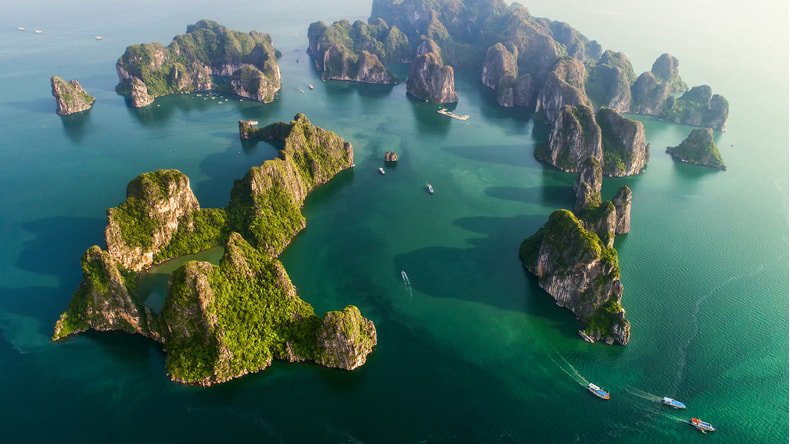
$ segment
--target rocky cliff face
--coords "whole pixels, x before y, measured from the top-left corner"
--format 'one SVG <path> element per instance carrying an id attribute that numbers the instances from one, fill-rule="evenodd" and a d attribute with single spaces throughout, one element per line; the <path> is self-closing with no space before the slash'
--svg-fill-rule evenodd
<path id="1" fill-rule="evenodd" d="M 317 333 L 317 346 L 316 363 L 328 367 L 352 370 L 364 364 L 368 355 L 377 344 L 377 335 L 375 327 L 371 321 L 364 318 L 357 307 L 348 306 L 341 311 L 328 312 L 322 321 Z"/>
<path id="2" fill-rule="evenodd" d="M 550 131 L 547 145 L 537 147 L 535 151 L 535 157 L 563 171 L 570 172 L 576 172 L 580 161 L 588 157 L 592 157 L 600 161 L 603 157 L 600 128 L 595 122 L 595 115 L 590 107 L 583 105 L 571 106 L 566 104 L 550 124 Z"/>
<path id="3" fill-rule="evenodd" d="M 678 59 L 668 53 L 664 53 L 652 64 L 651 72 L 659 81 L 670 84 L 670 93 L 678 93 L 686 91 L 689 88 L 679 75 L 679 63 Z"/>
<path id="4" fill-rule="evenodd" d="M 154 263 L 154 258 L 161 249 L 169 244 L 181 224 L 188 223 L 192 214 L 199 210 L 199 205 L 190 187 L 188 177 L 178 170 L 159 170 L 154 172 L 142 174 L 130 182 L 127 187 L 127 198 L 120 206 L 108 210 L 108 224 L 104 234 L 109 254 L 121 267 L 136 272 L 146 269 Z"/>
<path id="5" fill-rule="evenodd" d="M 573 106 L 584 105 L 592 109 L 592 105 L 589 100 L 584 89 L 584 84 L 586 76 L 585 66 L 577 60 L 565 57 L 557 60 L 552 70 L 548 75 L 537 97 L 535 112 L 544 114 L 549 122 L 553 121 L 562 111 L 564 106 L 569 105 Z"/>
<path id="6" fill-rule="evenodd" d="M 605 340 L 626 345 L 630 338 L 630 324 L 625 318 L 625 311 L 621 304 L 623 291 L 616 251 L 604 244 L 596 234 L 587 230 L 574 214 L 566 210 L 559 210 L 552 213 L 544 227 L 523 242 L 520 248 L 520 257 L 525 267 L 538 278 L 539 285 L 561 305 L 572 311 L 582 323 L 584 333 L 594 340 Z"/>
<path id="7" fill-rule="evenodd" d="M 631 111 L 641 114 L 650 115 L 660 115 L 665 102 L 670 95 L 672 90 L 672 85 L 665 82 L 661 82 L 650 72 L 646 72 L 641 74 L 631 88 L 632 102 Z"/>
<path id="8" fill-rule="evenodd" d="M 713 94 L 712 89 L 706 85 L 697 86 L 689 89 L 678 73 L 678 60 L 668 54 L 663 54 L 655 62 L 651 71 L 641 74 L 632 87 L 632 111 L 637 113 L 656 116 L 673 122 L 696 126 L 709 127 L 723 132 L 728 117 L 729 107 L 728 101 L 721 95 Z M 685 92 L 679 97 L 674 97 L 672 93 Z"/>
<path id="9" fill-rule="evenodd" d="M 512 45 L 508 48 L 503 43 L 497 43 L 488 49 L 482 70 L 481 80 L 484 85 L 495 91 L 498 104 L 505 107 L 534 107 L 536 90 L 532 75 L 527 73 L 520 76 L 517 63 L 518 55 L 518 48 Z"/>
<path id="10" fill-rule="evenodd" d="M 135 288 L 134 277 L 128 277 L 112 256 L 97 246 L 93 246 L 86 251 L 81 262 L 83 279 L 68 308 L 57 321 L 52 338 L 56 340 L 91 329 L 99 331 L 119 330 L 129 333 L 137 333 L 159 342 L 164 340 L 159 330 L 159 326 L 151 310 L 136 301 L 130 288 Z"/>
<path id="11" fill-rule="evenodd" d="M 453 103 L 458 101 L 454 86 L 454 69 L 450 66 L 445 66 L 442 61 L 441 56 L 435 52 L 431 52 L 417 56 L 410 66 L 407 84 L 407 92 L 415 98 L 427 101 L 433 103 Z"/>
<path id="12" fill-rule="evenodd" d="M 576 204 L 573 211 L 580 219 L 585 228 L 598 234 L 603 243 L 612 248 L 614 244 L 615 235 L 627 234 L 630 230 L 630 217 L 632 201 L 631 189 L 626 186 L 621 187 L 612 201 L 602 201 L 601 193 L 603 177 L 602 164 L 596 159 L 591 157 L 581 161 L 574 189 L 576 196 Z"/>
<path id="13" fill-rule="evenodd" d="M 603 171 L 605 175 L 617 177 L 638 174 L 646 167 L 649 159 L 649 146 L 646 142 L 644 126 L 641 122 L 629 119 L 612 110 L 603 108 L 596 113 L 596 120 L 601 129 L 603 148 Z"/>
<path id="14" fill-rule="evenodd" d="M 216 89 L 225 89 L 231 93 L 267 103 L 272 101 L 280 87 L 280 73 L 276 60 L 279 56 L 268 35 L 253 31 L 247 34 L 231 30 L 214 22 L 203 20 L 187 27 L 187 33 L 176 36 L 167 47 L 157 43 L 132 45 L 128 47 L 115 66 L 120 80 L 117 91 L 128 96 L 133 107 L 148 106 L 156 97 L 174 93 Z M 229 77 L 228 88 L 213 83 L 212 76 Z"/>
<path id="15" fill-rule="evenodd" d="M 354 162 L 353 149 L 350 144 L 334 133 L 315 126 L 302 114 L 297 114 L 292 122 L 271 124 L 254 132 L 254 138 L 278 141 L 284 145 L 279 158 L 268 161 L 261 165 L 251 168 L 245 177 L 235 182 L 231 195 L 231 200 L 227 208 L 232 224 L 232 230 L 240 232 L 258 248 L 263 249 L 271 258 L 280 254 L 294 236 L 306 226 L 306 222 L 300 210 L 306 196 L 315 187 L 325 183 L 341 171 L 352 166 Z M 273 214 L 277 214 L 276 228 L 272 227 L 269 220 Z"/>
<path id="16" fill-rule="evenodd" d="M 606 50 L 590 71 L 586 83 L 586 89 L 591 99 L 596 105 L 612 109 L 618 112 L 628 112 L 631 105 L 631 85 L 636 79 L 631 63 L 623 53 Z"/>
<path id="17" fill-rule="evenodd" d="M 722 170 L 727 170 L 719 151 L 713 139 L 713 132 L 711 128 L 693 129 L 687 138 L 681 142 L 681 144 L 675 147 L 668 147 L 666 150 L 675 160 L 686 163 L 690 163 Z"/>
<path id="18" fill-rule="evenodd" d="M 692 88 L 678 98 L 670 97 L 666 100 L 661 116 L 668 120 L 693 126 L 709 127 L 720 131 L 724 130 L 728 115 L 729 107 L 727 100 L 722 96 L 712 93 L 712 89 L 706 85 L 700 85 Z"/>
<path id="19" fill-rule="evenodd" d="M 308 31 L 309 46 L 308 51 L 317 70 L 321 72 L 322 80 L 337 80 L 383 84 L 394 84 L 400 81 L 385 67 L 385 63 L 404 62 L 411 59 L 409 43 L 408 38 L 396 27 L 391 27 L 381 20 L 368 23 L 357 21 L 351 24 L 345 19 L 328 26 L 321 22 L 315 22 L 310 25 Z"/>
<path id="20" fill-rule="evenodd" d="M 622 186 L 612 200 L 612 202 L 616 210 L 617 218 L 615 232 L 616 235 L 626 234 L 630 232 L 631 224 L 632 190 L 627 186 Z"/>
<path id="21" fill-rule="evenodd" d="M 576 202 L 574 208 L 574 212 L 578 214 L 586 209 L 592 208 L 596 208 L 602 204 L 601 193 L 603 175 L 600 161 L 593 157 L 587 157 L 579 163 L 579 171 L 575 182 L 574 189 L 576 196 Z"/>
<path id="22" fill-rule="evenodd" d="M 89 110 L 95 101 L 95 98 L 89 95 L 84 89 L 79 82 L 75 80 L 67 81 L 57 76 L 51 77 L 51 86 L 52 94 L 55 98 L 57 103 L 57 114 L 62 115 L 68 115 Z"/>

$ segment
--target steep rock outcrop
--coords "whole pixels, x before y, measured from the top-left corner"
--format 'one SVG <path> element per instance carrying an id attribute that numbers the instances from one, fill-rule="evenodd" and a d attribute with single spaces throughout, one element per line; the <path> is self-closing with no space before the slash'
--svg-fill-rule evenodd
<path id="1" fill-rule="evenodd" d="M 297 114 L 292 122 L 286 123 L 276 123 L 254 131 L 250 134 L 250 138 L 275 141 L 283 145 L 280 156 L 250 169 L 244 178 L 235 182 L 231 194 L 231 199 L 227 209 L 232 231 L 238 231 L 256 247 L 263 250 L 271 257 L 279 255 L 295 235 L 307 225 L 300 209 L 306 196 L 315 187 L 325 183 L 341 171 L 352 166 L 354 162 L 353 150 L 350 144 L 334 133 L 313 125 L 303 114 Z"/>
<path id="2" fill-rule="evenodd" d="M 132 290 L 135 286 L 134 277 L 121 267 L 110 254 L 96 246 L 93 246 L 86 251 L 81 261 L 83 280 L 73 297 L 67 310 L 59 318 L 55 326 L 52 338 L 56 340 L 91 329 L 99 331 L 119 330 L 129 333 L 137 333 L 159 342 L 164 340 L 159 330 L 159 326 L 151 310 L 141 304 L 134 299 Z"/>
<path id="3" fill-rule="evenodd" d="M 720 131 L 724 131 L 729 109 L 729 105 L 726 99 L 722 96 L 712 93 L 712 89 L 708 85 L 694 86 L 678 98 L 670 97 L 665 102 L 661 117 L 674 122 L 688 125 L 712 128 Z"/>
<path id="4" fill-rule="evenodd" d="M 323 80 L 341 80 L 367 83 L 388 84 L 398 83 L 399 79 L 384 65 L 390 63 L 405 62 L 411 58 L 408 38 L 396 27 L 390 27 L 384 20 L 378 20 L 367 23 L 358 20 L 352 24 L 345 19 L 328 26 L 321 21 L 312 23 L 308 29 L 309 46 L 308 51 Z"/>
<path id="5" fill-rule="evenodd" d="M 601 192 L 603 179 L 603 175 L 600 161 L 593 157 L 587 157 L 579 163 L 579 171 L 575 182 L 574 189 L 576 196 L 576 202 L 574 208 L 574 212 L 578 214 L 585 209 L 594 208 L 598 207 L 602 203 Z"/>
<path id="6" fill-rule="evenodd" d="M 317 344 L 316 363 L 328 367 L 352 370 L 364 364 L 368 355 L 377 344 L 377 334 L 373 322 L 364 318 L 356 306 L 347 306 L 341 311 L 328 312 L 322 321 L 317 333 Z"/>
<path id="7" fill-rule="evenodd" d="M 659 81 L 652 72 L 645 72 L 640 75 L 632 86 L 631 91 L 632 100 L 631 111 L 636 113 L 648 115 L 660 115 L 663 108 L 664 104 L 671 93 L 672 87 L 669 83 Z"/>
<path id="8" fill-rule="evenodd" d="M 692 130 L 687 138 L 682 141 L 680 145 L 673 147 L 667 147 L 666 151 L 677 161 L 724 170 L 727 170 L 720 153 L 713 139 L 713 130 L 709 128 Z"/>
<path id="9" fill-rule="evenodd" d="M 689 88 L 679 75 L 679 62 L 677 58 L 667 53 L 663 53 L 652 65 L 651 72 L 659 81 L 670 84 L 670 93 L 678 93 L 686 91 Z"/>
<path id="10" fill-rule="evenodd" d="M 54 76 L 50 78 L 52 94 L 56 98 L 57 108 L 57 114 L 62 115 L 68 115 L 89 110 L 96 99 L 88 94 L 77 80 L 66 81 L 62 77 Z"/>
<path id="11" fill-rule="evenodd" d="M 596 120 L 601 129 L 603 149 L 603 171 L 605 175 L 618 177 L 638 174 L 646 167 L 649 159 L 649 146 L 646 142 L 644 126 L 641 122 L 629 119 L 612 110 L 604 108 L 597 111 Z"/>
<path id="12" fill-rule="evenodd" d="M 636 79 L 631 63 L 623 53 L 607 50 L 590 70 L 586 83 L 586 90 L 592 100 L 596 105 L 612 109 L 618 112 L 627 112 L 631 105 L 631 85 Z"/>
<path id="13" fill-rule="evenodd" d="M 398 161 L 398 155 L 396 152 L 390 151 L 386 151 L 384 157 L 384 161 L 387 162 L 391 162 L 393 163 Z"/>
<path id="14" fill-rule="evenodd" d="M 520 76 L 517 63 L 518 55 L 518 48 L 512 45 L 508 48 L 503 43 L 497 43 L 488 49 L 482 70 L 481 80 L 484 85 L 495 91 L 498 104 L 505 107 L 534 107 L 536 91 L 532 75 L 527 73 Z"/>
<path id="15" fill-rule="evenodd" d="M 615 207 L 617 216 L 615 232 L 616 235 L 626 234 L 630 232 L 631 224 L 632 190 L 627 186 L 622 186 L 612 200 L 612 202 Z"/>
<path id="16" fill-rule="evenodd" d="M 586 72 L 584 65 L 577 60 L 565 57 L 557 60 L 538 94 L 535 110 L 536 113 L 543 113 L 546 117 L 547 121 L 552 122 L 562 111 L 566 105 L 584 105 L 593 108 L 585 92 L 584 87 Z"/>
<path id="17" fill-rule="evenodd" d="M 136 272 L 146 269 L 154 263 L 154 258 L 161 249 L 169 244 L 181 224 L 189 223 L 191 215 L 199 210 L 199 205 L 190 187 L 189 178 L 178 170 L 160 170 L 142 174 L 128 183 L 126 200 L 119 206 L 108 210 L 108 223 L 104 234 L 109 254 L 121 267 Z"/>
<path id="18" fill-rule="evenodd" d="M 128 96 L 133 107 L 147 106 L 157 97 L 169 94 L 217 89 L 267 103 L 272 101 L 281 85 L 279 67 L 276 61 L 280 54 L 273 46 L 269 35 L 253 31 L 246 34 L 228 29 L 212 21 L 202 20 L 188 27 L 185 34 L 177 35 L 167 47 L 157 43 L 130 45 L 116 63 L 116 68 L 120 82 L 116 89 L 120 93 Z M 214 82 L 211 76 L 228 78 L 227 87 Z"/>
<path id="19" fill-rule="evenodd" d="M 597 234 L 586 229 L 581 222 L 571 211 L 557 210 L 551 214 L 545 226 L 521 244 L 519 255 L 525 267 L 538 278 L 538 284 L 560 304 L 573 312 L 582 323 L 584 333 L 594 340 L 613 338 L 613 342 L 626 345 L 630 338 L 630 324 L 625 318 L 625 311 L 622 306 L 623 285 L 620 280 L 620 271 L 616 251 L 603 243 Z"/>
<path id="20" fill-rule="evenodd" d="M 455 103 L 458 99 L 455 91 L 454 82 L 454 69 L 450 66 L 445 66 L 442 61 L 441 56 L 435 52 L 431 52 L 417 56 L 410 66 L 407 84 L 407 92 L 413 97 L 433 103 Z"/>
<path id="21" fill-rule="evenodd" d="M 566 105 L 550 123 L 550 131 L 547 143 L 536 147 L 535 152 L 535 157 L 563 171 L 570 172 L 576 172 L 580 161 L 588 157 L 592 157 L 600 161 L 604 158 L 601 146 L 601 131 L 595 121 L 595 115 L 591 108 L 585 105 L 570 106 Z"/>

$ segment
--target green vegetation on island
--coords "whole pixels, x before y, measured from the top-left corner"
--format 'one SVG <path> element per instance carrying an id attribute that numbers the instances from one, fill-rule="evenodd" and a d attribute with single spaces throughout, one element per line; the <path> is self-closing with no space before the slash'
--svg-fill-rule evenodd
<path id="1" fill-rule="evenodd" d="M 62 77 L 54 76 L 50 78 L 52 94 L 56 98 L 57 106 L 56 114 L 63 115 L 68 115 L 89 110 L 93 105 L 95 101 L 94 97 L 88 94 L 77 80 L 66 81 Z"/>
<path id="2" fill-rule="evenodd" d="M 154 98 L 168 94 L 217 89 L 265 103 L 273 101 L 276 93 L 280 88 L 280 73 L 277 61 L 280 53 L 273 47 L 270 35 L 254 31 L 244 33 L 232 30 L 209 20 L 202 20 L 192 25 L 188 25 L 186 34 L 177 35 L 167 47 L 159 43 L 130 45 L 117 62 L 116 67 L 120 82 L 116 90 L 122 94 L 129 95 L 133 106 L 140 107 L 150 104 Z M 215 82 L 215 77 L 229 78 L 228 82 Z"/>
<path id="3" fill-rule="evenodd" d="M 672 147 L 667 147 L 666 152 L 670 154 L 675 160 L 692 164 L 725 170 L 727 170 L 718 148 L 714 142 L 712 129 L 708 128 L 698 128 L 692 130 L 687 138 L 682 141 L 678 146 Z"/>
<path id="4" fill-rule="evenodd" d="M 350 306 L 319 318 L 309 304 L 301 299 L 277 257 L 306 223 L 300 209 L 308 193 L 354 163 L 352 146 L 334 133 L 315 126 L 301 113 L 290 123 L 279 122 L 257 130 L 255 134 L 282 145 L 281 156 L 251 169 L 244 179 L 236 181 L 227 209 L 200 209 L 189 187 L 189 179 L 178 170 L 161 170 L 140 175 L 128 184 L 126 201 L 108 212 L 107 252 L 93 245 L 82 259 L 83 281 L 54 328 L 53 339 L 60 339 L 87 330 L 116 330 L 140 334 L 163 344 L 167 354 L 167 371 L 173 380 L 190 384 L 211 385 L 266 368 L 272 360 L 307 361 L 350 370 L 362 365 L 377 342 L 374 323 L 362 317 L 357 307 Z M 216 246 L 224 246 L 225 253 L 218 266 L 193 260 L 173 272 L 162 312 L 156 316 L 140 299 L 135 282 L 153 264 Z"/>
<path id="5" fill-rule="evenodd" d="M 397 78 L 386 68 L 386 64 L 406 62 L 412 57 L 408 39 L 397 27 L 388 25 L 383 19 L 369 22 L 356 21 L 352 24 L 346 20 L 340 20 L 328 26 L 320 21 L 311 23 L 308 29 L 309 46 L 308 50 L 316 67 L 321 73 L 323 80 L 346 80 L 369 83 L 391 84 L 399 82 Z"/>

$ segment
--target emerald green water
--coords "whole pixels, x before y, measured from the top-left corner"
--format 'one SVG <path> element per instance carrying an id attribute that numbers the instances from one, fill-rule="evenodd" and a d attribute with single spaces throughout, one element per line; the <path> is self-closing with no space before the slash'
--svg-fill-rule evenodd
<path id="1" fill-rule="evenodd" d="M 701 0 L 664 2 L 660 10 L 608 0 L 585 6 L 572 1 L 534 1 L 526 4 L 534 14 L 567 21 L 608 48 L 625 51 L 640 73 L 664 50 L 681 59 L 681 74 L 689 84 L 709 83 L 731 101 L 728 131 L 717 136 L 728 171 L 718 172 L 673 163 L 663 149 L 687 136 L 689 128 L 642 117 L 652 149 L 649 167 L 640 177 L 604 180 L 605 197 L 626 183 L 635 191 L 631 233 L 617 241 L 625 289 L 624 302 L 634 332 L 627 348 L 585 344 L 576 336 L 577 320 L 554 303 L 523 270 L 517 259 L 518 242 L 537 229 L 553 209 L 572 206 L 572 176 L 543 166 L 533 158 L 532 123 L 522 115 L 497 108 L 470 72 L 458 75 L 459 113 L 473 115 L 467 123 L 435 115 L 434 107 L 405 98 L 405 86 L 383 87 L 321 82 L 308 64 L 306 28 L 310 21 L 365 18 L 371 5 L 365 0 L 328 4 L 313 0 L 276 6 L 263 3 L 170 2 L 30 1 L 22 5 L 0 0 L 0 219 L 0 436 L 7 442 L 184 440 L 315 442 L 767 442 L 784 441 L 788 433 L 788 172 L 787 5 L 777 1 L 722 6 Z M 236 134 L 237 119 L 286 120 L 299 111 L 353 142 L 357 165 L 311 195 L 304 209 L 309 224 L 282 257 L 294 284 L 319 313 L 353 303 L 376 323 L 380 343 L 364 367 L 352 373 L 278 362 L 265 372 L 208 389 L 181 386 L 167 381 L 162 350 L 151 341 L 122 334 L 85 334 L 54 345 L 49 340 L 52 326 L 80 281 L 79 257 L 90 244 L 102 243 L 105 209 L 122 201 L 126 183 L 142 171 L 177 167 L 189 175 L 202 207 L 224 206 L 234 178 L 277 153 L 269 144 L 241 144 Z M 129 43 L 167 40 L 204 16 L 236 29 L 268 31 L 283 54 L 280 62 L 284 83 L 279 99 L 271 105 L 189 96 L 162 97 L 151 109 L 133 110 L 115 92 L 115 61 Z M 48 80 L 52 73 L 79 80 L 98 100 L 87 116 L 65 120 L 55 115 Z M 573 371 L 611 391 L 612 401 L 597 401 L 579 385 Z M 690 409 L 679 414 L 648 400 L 650 394 L 680 398 Z M 692 415 L 711 421 L 720 431 L 705 437 L 682 422 Z M 384 151 L 395 149 L 402 160 L 383 177 L 377 173 Z M 166 268 L 146 284 L 152 306 L 166 283 Z M 44 35 L 16 31 L 16 26 L 45 29 Z M 414 288 L 409 293 L 400 278 L 405 270 Z M 431 197 L 423 189 L 427 181 L 437 190 Z"/>

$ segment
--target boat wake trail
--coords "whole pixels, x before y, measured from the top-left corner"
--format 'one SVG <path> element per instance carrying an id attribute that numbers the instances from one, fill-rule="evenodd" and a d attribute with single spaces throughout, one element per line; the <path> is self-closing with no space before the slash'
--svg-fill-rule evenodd
<path id="1" fill-rule="evenodd" d="M 657 402 L 657 403 L 662 401 L 662 397 L 630 386 L 626 387 L 626 391 L 633 395 L 648 401 Z"/>
<path id="2" fill-rule="evenodd" d="M 682 381 L 685 372 L 685 368 L 688 356 L 688 349 L 695 340 L 699 332 L 700 324 L 699 317 L 702 307 L 706 304 L 708 300 L 730 284 L 736 281 L 747 278 L 751 278 L 764 272 L 767 264 L 763 263 L 756 270 L 731 277 L 725 280 L 711 290 L 697 301 L 693 309 L 693 318 L 694 320 L 692 332 L 685 344 L 680 349 L 681 358 L 679 360 L 680 365 L 677 374 L 677 381 Z"/>
<path id="3" fill-rule="evenodd" d="M 688 420 L 684 418 L 677 416 L 666 410 L 658 407 L 648 406 L 650 407 L 644 407 L 644 410 L 649 412 L 653 414 L 654 416 L 659 417 L 679 423 L 683 423 L 687 424 Z"/>
<path id="4" fill-rule="evenodd" d="M 405 288 L 411 297 L 412 296 L 413 296 L 412 286 L 409 278 L 405 271 L 401 271 L 401 277 L 403 281 Z"/>
<path id="5" fill-rule="evenodd" d="M 589 382 L 585 377 L 580 374 L 576 368 L 563 357 L 560 353 L 555 351 L 554 353 L 563 363 L 558 362 L 554 357 L 550 356 L 550 358 L 560 370 L 567 375 L 577 383 L 581 386 L 586 387 L 588 386 Z"/>

